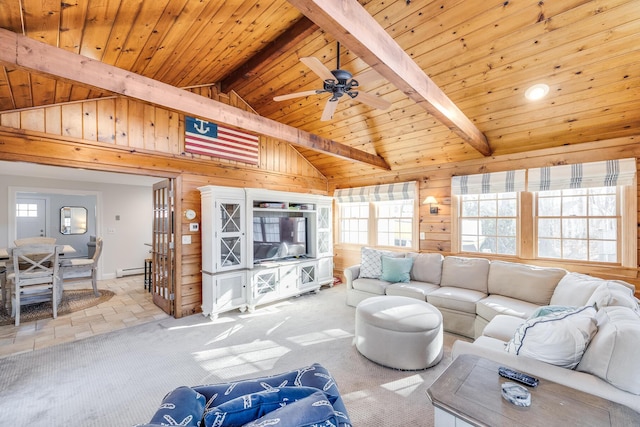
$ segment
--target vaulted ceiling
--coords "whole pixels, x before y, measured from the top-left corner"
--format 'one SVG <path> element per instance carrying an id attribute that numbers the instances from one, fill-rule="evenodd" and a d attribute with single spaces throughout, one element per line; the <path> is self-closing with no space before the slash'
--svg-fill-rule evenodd
<path id="1" fill-rule="evenodd" d="M 639 134 L 640 125 L 640 0 L 488 1 L 464 0 L 359 0 L 365 11 L 378 23 L 376 29 L 365 21 L 342 22 L 334 16 L 322 17 L 310 0 L 224 0 L 74 0 L 69 2 L 32 0 L 0 0 L 0 28 L 181 88 L 219 83 L 224 91 L 235 91 L 264 117 L 384 158 L 393 173 L 484 157 L 487 153 L 467 141 L 463 132 L 433 110 L 445 95 L 486 141 L 489 152 L 498 155 Z M 70 81 L 59 80 L 6 65 L 0 74 L 0 112 L 111 95 Z M 359 88 L 391 102 L 391 108 L 381 110 L 345 96 L 340 101 L 331 121 L 320 121 L 329 94 L 324 93 L 275 102 L 273 96 L 322 88 L 322 80 L 299 59 L 314 56 L 332 71 L 336 66 L 337 41 L 341 41 L 340 67 L 356 75 L 374 68 L 383 76 Z M 380 168 L 302 147 L 298 150 L 327 177 L 333 180 L 353 179 L 380 174 Z M 523 96 L 526 89 L 537 82 L 551 87 L 547 97 L 533 103 Z M 329 2 L 349 10 L 353 0 Z M 392 46 L 374 30 L 381 29 L 396 43 Z M 407 58 L 419 72 L 408 66 L 392 69 Z"/>

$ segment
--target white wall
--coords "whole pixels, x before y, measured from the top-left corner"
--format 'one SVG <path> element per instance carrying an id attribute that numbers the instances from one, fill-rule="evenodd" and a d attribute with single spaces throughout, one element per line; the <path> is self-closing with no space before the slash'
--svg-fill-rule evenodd
<path id="1" fill-rule="evenodd" d="M 8 206 L 10 194 L 9 187 L 22 189 L 31 188 L 41 193 L 50 193 L 58 194 L 60 190 L 68 190 L 72 193 L 80 193 L 84 191 L 98 194 L 96 235 L 102 237 L 104 242 L 101 266 L 99 273 L 102 279 L 115 278 L 117 269 L 137 267 L 142 268 L 151 248 L 144 243 L 151 243 L 153 214 L 152 207 L 153 194 L 151 186 L 141 186 L 58 180 L 0 174 L 0 247 L 10 246 L 14 240 L 13 236 L 9 236 L 9 230 L 14 228 L 9 224 L 12 207 Z M 52 222 L 60 220 L 54 216 Z"/>

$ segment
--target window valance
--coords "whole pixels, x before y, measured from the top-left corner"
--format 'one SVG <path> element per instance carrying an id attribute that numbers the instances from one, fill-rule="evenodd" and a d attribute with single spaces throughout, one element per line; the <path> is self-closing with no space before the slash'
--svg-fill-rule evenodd
<path id="1" fill-rule="evenodd" d="M 339 189 L 334 190 L 334 197 L 338 203 L 346 203 L 367 202 L 369 199 L 368 187 L 355 187 L 357 188 Z"/>
<path id="2" fill-rule="evenodd" d="M 510 171 L 489 173 L 461 176 L 456 176 L 452 177 L 452 195 L 481 194 L 495 193 L 514 192 L 524 191 L 525 187 L 525 170 Z"/>
<path id="3" fill-rule="evenodd" d="M 335 189 L 334 196 L 338 203 L 347 203 L 377 201 L 406 200 L 414 199 L 416 196 L 416 181 L 409 182 L 386 184 L 372 186 L 343 189 Z"/>
<path id="4" fill-rule="evenodd" d="M 537 191 L 569 189 L 612 186 L 633 184 L 636 173 L 636 161 L 634 157 L 629 159 L 610 160 L 597 162 L 528 169 L 529 181 L 528 187 L 529 191 Z"/>

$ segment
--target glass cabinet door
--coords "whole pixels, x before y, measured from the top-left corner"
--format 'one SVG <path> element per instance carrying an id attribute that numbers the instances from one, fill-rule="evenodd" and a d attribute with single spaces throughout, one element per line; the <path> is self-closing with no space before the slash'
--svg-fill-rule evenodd
<path id="1" fill-rule="evenodd" d="M 332 239 L 331 228 L 332 222 L 331 209 L 331 205 L 318 205 L 317 212 L 317 254 L 318 257 L 326 256 L 332 254 Z"/>
<path id="2" fill-rule="evenodd" d="M 234 201 L 227 200 L 217 203 L 219 224 L 217 228 L 218 238 L 218 266 L 219 270 L 224 270 L 243 267 L 245 252 L 244 248 L 245 244 L 244 217 L 244 201 Z"/>

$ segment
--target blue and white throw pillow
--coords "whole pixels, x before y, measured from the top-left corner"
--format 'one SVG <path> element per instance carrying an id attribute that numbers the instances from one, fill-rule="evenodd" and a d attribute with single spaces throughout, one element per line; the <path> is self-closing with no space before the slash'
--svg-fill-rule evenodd
<path id="1" fill-rule="evenodd" d="M 225 383 L 197 386 L 193 388 L 205 397 L 207 402 L 205 410 L 221 405 L 233 399 L 249 394 L 286 387 L 313 387 L 323 392 L 333 407 L 340 427 L 351 427 L 351 423 L 345 406 L 334 379 L 328 371 L 321 365 L 316 363 L 309 366 L 276 375 Z"/>
<path id="2" fill-rule="evenodd" d="M 147 425 L 157 425 L 164 426 L 168 425 L 183 426 L 200 426 L 205 406 L 205 397 L 191 388 L 183 386 L 175 389 L 166 395 L 153 417 Z"/>
<path id="3" fill-rule="evenodd" d="M 225 427 L 242 426 L 263 416 L 279 408 L 308 397 L 317 392 L 318 389 L 310 387 L 281 387 L 244 395 L 228 401 L 220 405 L 207 410 L 204 415 L 205 427 Z M 322 393 L 323 399 L 328 402 L 327 397 Z"/>
<path id="4" fill-rule="evenodd" d="M 307 397 L 277 409 L 252 422 L 248 423 L 243 427 L 264 427 L 268 426 L 283 427 L 334 427 L 339 425 L 339 420 L 331 404 L 326 398 L 322 392 L 319 391 Z"/>
<path id="5" fill-rule="evenodd" d="M 371 248 L 363 247 L 361 250 L 361 260 L 359 278 L 372 278 L 377 279 L 381 277 L 382 271 L 382 266 L 381 255 L 380 251 Z"/>

